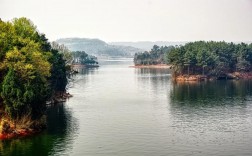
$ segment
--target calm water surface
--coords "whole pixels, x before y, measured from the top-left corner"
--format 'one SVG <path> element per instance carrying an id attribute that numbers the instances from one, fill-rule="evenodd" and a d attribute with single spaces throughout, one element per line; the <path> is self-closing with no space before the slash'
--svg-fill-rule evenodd
<path id="1" fill-rule="evenodd" d="M 171 79 L 170 71 L 166 69 L 141 69 L 127 68 L 132 64 L 132 60 L 126 59 L 114 60 L 101 61 L 101 67 L 97 69 L 82 70 L 75 78 L 74 82 L 70 83 L 69 92 L 75 96 L 65 103 L 48 109 L 48 129 L 41 134 L 27 138 L 0 142 L 0 155 L 72 155 L 95 156 L 159 156 L 174 155 L 178 156 L 191 155 L 221 155 L 226 156 L 235 155 L 252 155 L 252 81 L 222 81 L 203 83 L 187 83 L 185 84 L 173 83 Z"/>

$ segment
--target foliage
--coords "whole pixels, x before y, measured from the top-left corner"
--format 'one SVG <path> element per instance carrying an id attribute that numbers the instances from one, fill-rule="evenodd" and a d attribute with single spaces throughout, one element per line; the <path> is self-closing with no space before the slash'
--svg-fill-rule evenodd
<path id="1" fill-rule="evenodd" d="M 73 63 L 76 64 L 89 65 L 98 64 L 97 59 L 95 56 L 89 55 L 84 51 L 74 51 L 76 52 L 72 52 L 73 58 Z"/>
<path id="2" fill-rule="evenodd" d="M 20 118 L 25 115 L 31 114 L 32 118 L 38 118 L 43 115 L 45 108 L 45 102 L 52 96 L 53 92 L 65 90 L 66 84 L 66 66 L 62 54 L 59 54 L 58 50 L 52 49 L 50 44 L 44 34 L 40 34 L 37 30 L 35 25 L 28 19 L 24 18 L 16 18 L 9 22 L 0 21 L 0 84 L 1 94 L 0 101 L 3 101 L 3 106 L 5 110 L 10 116 L 12 118 Z"/>
<path id="3" fill-rule="evenodd" d="M 238 44 L 222 42 L 217 42 L 211 41 L 209 42 L 201 41 L 193 42 L 185 44 L 187 45 L 177 47 L 171 50 L 166 57 L 167 62 L 172 65 L 176 73 L 185 74 L 185 73 L 190 74 L 198 74 L 218 76 L 223 76 L 228 73 L 235 72 L 248 72 L 252 70 L 252 45 L 250 45 L 243 43 Z"/>
<path id="4" fill-rule="evenodd" d="M 171 47 L 164 46 L 166 47 L 160 47 L 156 45 L 154 45 L 152 49 L 148 52 L 146 51 L 142 53 L 136 53 L 134 57 L 134 61 L 135 65 L 148 65 L 163 64 L 165 63 L 164 56 L 165 58 L 165 54 L 167 54 L 170 50 L 174 48 L 175 47 L 169 46 Z"/>
<path id="5" fill-rule="evenodd" d="M 59 53 L 63 55 L 63 59 L 65 60 L 66 64 L 71 64 L 73 60 L 73 57 L 70 50 L 63 44 L 61 45 L 56 42 L 52 42 L 51 44 L 52 48 L 53 49 L 57 50 Z"/>
<path id="6" fill-rule="evenodd" d="M 64 92 L 66 88 L 67 82 L 68 82 L 67 77 L 68 73 L 67 72 L 67 68 L 65 60 L 63 58 L 63 54 L 60 54 L 57 50 L 53 49 L 51 51 L 52 55 L 53 54 L 49 61 L 52 65 L 51 71 L 51 75 L 49 79 L 50 85 L 51 90 L 50 90 L 52 95 L 54 95 L 55 92 Z"/>

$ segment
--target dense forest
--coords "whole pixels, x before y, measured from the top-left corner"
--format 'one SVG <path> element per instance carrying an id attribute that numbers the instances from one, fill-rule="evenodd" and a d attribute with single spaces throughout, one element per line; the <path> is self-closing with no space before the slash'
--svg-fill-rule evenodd
<path id="1" fill-rule="evenodd" d="M 156 45 L 154 45 L 150 52 L 146 51 L 142 53 L 135 53 L 134 58 L 134 64 L 137 65 L 149 65 L 164 64 L 166 62 L 165 57 L 174 47 L 172 46 L 166 47 L 168 46 L 162 46 L 160 47 Z"/>
<path id="2" fill-rule="evenodd" d="M 46 107 L 46 101 L 50 100 L 59 92 L 65 92 L 67 83 L 67 76 L 69 67 L 67 66 L 67 62 L 65 54 L 59 52 L 59 49 L 53 48 L 44 34 L 40 33 L 39 32 L 34 24 L 29 19 L 23 18 L 16 18 L 11 21 L 4 22 L 0 20 L 0 90 L 1 94 L 0 95 L 0 134 L 7 133 L 10 131 L 13 121 L 15 127 L 18 127 L 18 123 L 22 120 L 22 124 L 24 124 L 24 117 L 28 120 L 32 120 L 25 122 L 29 125 L 19 125 L 20 127 L 27 126 L 24 128 L 34 128 L 40 124 L 39 122 L 30 122 L 33 121 L 38 121 L 43 117 Z"/>
<path id="3" fill-rule="evenodd" d="M 197 74 L 220 77 L 221 76 L 225 76 L 229 73 L 238 72 L 250 72 L 252 69 L 252 44 L 247 44 L 243 43 L 237 44 L 232 43 L 209 41 L 211 42 L 200 41 L 188 43 L 186 45 L 177 47 L 173 49 L 166 55 L 166 59 L 168 63 L 172 65 L 174 70 L 178 74 Z"/>
<path id="4" fill-rule="evenodd" d="M 252 44 L 241 43 L 237 44 L 224 42 L 225 41 L 219 42 L 211 41 L 207 42 L 203 41 L 199 41 L 195 42 L 191 42 L 184 45 L 178 46 L 162 47 L 154 46 L 151 51 L 142 53 L 136 53 L 134 59 L 135 65 L 152 65 L 164 63 L 171 65 L 174 72 L 175 76 L 188 75 L 199 75 L 211 77 L 217 77 L 217 78 L 230 76 L 231 73 L 239 74 L 244 73 L 248 73 L 252 71 Z"/>

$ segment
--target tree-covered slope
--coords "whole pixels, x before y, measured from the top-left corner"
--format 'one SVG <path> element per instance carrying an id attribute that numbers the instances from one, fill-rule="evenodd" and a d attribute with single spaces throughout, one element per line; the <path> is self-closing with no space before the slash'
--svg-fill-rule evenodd
<path id="1" fill-rule="evenodd" d="M 154 45 L 152 49 L 150 51 L 146 51 L 141 53 L 136 53 L 134 56 L 134 64 L 137 65 L 151 65 L 164 64 L 166 63 L 165 58 L 165 56 L 175 47 L 171 46 L 167 47 L 168 46 L 162 46 L 160 47 L 156 45 Z"/>
<path id="2" fill-rule="evenodd" d="M 180 45 L 184 45 L 188 42 L 177 42 L 161 41 L 157 41 L 153 42 L 149 41 L 139 41 L 137 42 L 111 42 L 108 44 L 114 45 L 129 46 L 134 47 L 139 49 L 143 49 L 145 51 L 150 51 L 153 47 L 155 45 L 160 46 L 158 47 L 173 46 Z"/>
<path id="3" fill-rule="evenodd" d="M 205 75 L 222 76 L 234 72 L 243 72 L 247 73 L 252 71 L 252 44 L 241 43 L 237 44 L 224 42 L 218 42 L 212 41 L 208 42 L 202 41 L 195 42 L 190 42 L 183 46 L 177 47 L 173 49 L 166 55 L 166 59 L 169 64 L 173 65 L 175 72 L 182 74 L 200 74 Z"/>
<path id="4" fill-rule="evenodd" d="M 129 46 L 110 45 L 103 41 L 98 39 L 78 38 L 62 38 L 55 41 L 60 44 L 64 44 L 66 46 L 72 51 L 84 51 L 88 54 L 94 55 L 97 56 L 108 56 L 129 57 L 133 57 L 135 53 L 142 52 L 143 50 Z"/>
<path id="5" fill-rule="evenodd" d="M 26 18 L 22 17 L 23 18 L 16 18 L 11 21 L 0 21 L 0 111 L 3 111 L 0 117 L 0 134 L 11 133 L 15 131 L 9 129 L 15 120 L 16 127 L 19 120 L 24 119 L 30 123 L 26 125 L 19 124 L 23 127 L 32 129 L 37 126 L 32 124 L 34 120 L 40 120 L 44 115 L 46 108 L 46 101 L 50 101 L 56 93 L 62 93 L 66 91 L 68 68 L 62 54 L 56 49 L 52 48 L 44 34 L 40 34 L 33 22 Z"/>

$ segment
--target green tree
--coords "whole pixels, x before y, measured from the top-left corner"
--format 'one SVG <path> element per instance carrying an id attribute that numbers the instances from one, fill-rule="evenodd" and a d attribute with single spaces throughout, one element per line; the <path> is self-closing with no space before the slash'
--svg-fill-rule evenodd
<path id="1" fill-rule="evenodd" d="M 227 74 L 237 71 L 242 72 L 250 72 L 252 69 L 251 67 L 252 63 L 252 50 L 251 46 L 244 43 L 238 44 L 222 42 L 216 42 L 212 41 L 208 42 L 200 41 L 192 42 L 188 43 L 183 46 L 181 46 L 174 48 L 166 55 L 166 59 L 167 63 L 171 64 L 176 73 L 182 74 L 189 73 L 189 68 L 192 69 L 191 73 L 196 74 L 211 75 L 219 77 L 227 76 Z M 187 67 L 187 70 L 184 68 Z"/>
<path id="2" fill-rule="evenodd" d="M 134 61 L 135 65 L 150 65 L 161 64 L 168 63 L 165 60 L 166 55 L 174 48 L 173 46 L 167 47 L 160 47 L 156 45 L 155 44 L 151 50 L 152 51 L 146 51 L 142 53 L 135 53 L 134 57 Z"/>
<path id="3" fill-rule="evenodd" d="M 7 113 L 14 119 L 21 117 L 26 114 L 30 114 L 34 119 L 39 118 L 43 115 L 46 107 L 46 101 L 49 100 L 54 93 L 60 91 L 65 91 L 67 80 L 67 72 L 66 59 L 64 59 L 64 53 L 60 54 L 60 51 L 52 49 L 50 44 L 44 34 L 40 34 L 37 30 L 35 25 L 28 19 L 24 18 L 17 18 L 9 22 L 4 22 L 0 20 L 0 85 L 1 94 L 0 99 Z"/>

